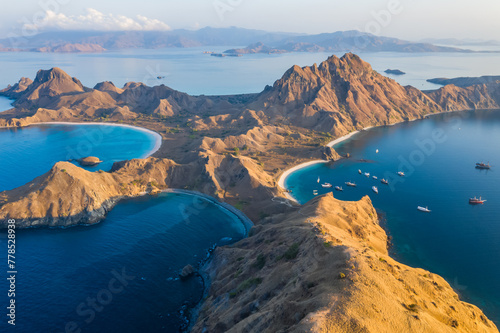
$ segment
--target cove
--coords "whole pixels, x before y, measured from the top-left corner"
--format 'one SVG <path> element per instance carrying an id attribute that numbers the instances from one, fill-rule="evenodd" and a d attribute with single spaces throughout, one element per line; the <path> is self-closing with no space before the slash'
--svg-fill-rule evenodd
<path id="1" fill-rule="evenodd" d="M 78 226 L 65 229 L 22 229 L 16 231 L 16 268 L 18 272 L 16 284 L 16 330 L 23 332 L 65 332 L 67 327 L 74 331 L 91 332 L 131 332 L 146 331 L 178 332 L 179 327 L 186 324 L 186 310 L 200 302 L 206 283 L 199 275 L 182 282 L 178 277 L 183 267 L 188 264 L 198 268 L 207 259 L 211 248 L 232 243 L 246 237 L 249 221 L 230 207 L 219 204 L 213 199 L 180 191 L 180 193 L 164 193 L 154 197 L 146 196 L 121 201 L 102 222 L 91 226 Z M 48 171 L 56 162 L 91 155 L 97 156 L 105 162 L 96 167 L 85 168 L 90 171 L 109 170 L 115 161 L 148 156 L 158 148 L 159 137 L 151 132 L 134 127 L 86 124 L 52 124 L 0 130 L 0 191 L 17 187 Z M 0 233 L 0 248 L 7 249 L 7 232 L 3 229 Z M 7 291 L 9 286 L 7 279 L 0 279 L 0 289 Z M 5 320 L 0 322 L 0 332 L 11 328 Z M 1 251 L 0 259 L 7 262 L 7 251 Z M 0 298 L 5 305 L 9 300 L 5 292 Z"/>
<path id="2" fill-rule="evenodd" d="M 144 158 L 158 149 L 162 138 L 154 132 L 128 126 L 89 124 L 43 124 L 22 128 L 0 129 L 0 182 L 0 191 L 12 189 L 20 186 L 49 171 L 56 162 L 76 159 L 89 156 L 97 156 L 104 162 L 97 166 L 84 168 L 90 171 L 104 170 L 109 172 L 114 162 L 136 158 Z"/>
<path id="3" fill-rule="evenodd" d="M 462 299 L 480 307 L 486 315 L 498 324 L 500 317 L 500 290 L 497 283 L 500 275 L 500 171 L 500 111 L 468 111 L 431 116 L 427 119 L 390 126 L 378 127 L 363 131 L 333 147 L 341 154 L 351 153 L 351 158 L 330 164 L 315 164 L 292 173 L 285 180 L 285 186 L 300 203 L 305 203 L 314 197 L 313 190 L 321 194 L 333 191 L 336 198 L 342 200 L 358 200 L 367 194 L 371 199 L 375 208 L 384 215 L 383 225 L 392 239 L 391 255 L 405 264 L 426 269 L 443 276 L 460 295 Z M 488 200 L 484 205 L 470 206 L 467 199 L 479 195 Z M 475 169 L 476 162 L 489 162 L 493 165 L 491 171 Z M 324 182 L 343 187 L 343 192 L 321 187 Z M 417 210 L 418 206 L 428 206 L 432 213 L 424 213 Z M 356 188 L 348 187 L 344 184 L 349 181 L 357 184 Z M 405 171 L 406 177 L 398 177 L 397 171 Z M 388 179 L 390 185 L 381 184 L 382 177 Z M 372 186 L 378 186 L 379 194 L 372 192 Z M 365 172 L 371 174 L 367 178 Z"/>
<path id="4" fill-rule="evenodd" d="M 246 237 L 246 228 L 238 216 L 204 198 L 186 194 L 166 193 L 155 197 L 142 197 L 123 201 L 117 205 L 101 223 L 87 227 L 78 226 L 66 229 L 25 229 L 17 231 L 17 290 L 16 301 L 18 305 L 16 328 L 19 332 L 65 332 L 66 324 L 73 323 L 84 332 L 178 332 L 178 328 L 184 322 L 182 308 L 193 306 L 202 298 L 204 284 L 200 277 L 193 277 L 185 282 L 178 279 L 179 273 L 186 264 L 195 266 L 207 258 L 207 250 L 215 245 L 225 245 Z M 7 281 L 2 279 L 0 289 L 8 290 Z M 6 248 L 6 237 L 1 237 L 0 247 Z M 7 325 L 5 320 L 0 323 L 0 332 Z M 2 294 L 2 299 L 6 300 L 8 296 Z"/>

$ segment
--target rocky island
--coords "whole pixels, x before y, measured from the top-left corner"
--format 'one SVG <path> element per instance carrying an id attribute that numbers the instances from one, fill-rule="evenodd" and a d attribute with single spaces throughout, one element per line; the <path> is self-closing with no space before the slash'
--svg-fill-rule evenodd
<path id="1" fill-rule="evenodd" d="M 201 192 L 223 202 L 238 206 L 255 224 L 247 238 L 229 247 L 218 248 L 205 270 L 211 278 L 211 285 L 192 330 L 196 332 L 256 331 L 263 332 L 290 331 L 379 332 L 427 331 L 432 332 L 498 332 L 496 326 L 475 306 L 461 301 L 456 293 L 444 279 L 430 272 L 398 263 L 387 254 L 387 238 L 369 198 L 356 202 L 339 202 L 330 194 L 319 196 L 302 207 L 286 199 L 286 194 L 277 181 L 284 170 L 303 162 L 320 159 L 336 160 L 342 157 L 326 145 L 334 139 L 369 126 L 386 125 L 417 119 L 438 112 L 473 109 L 500 108 L 500 84 L 496 82 L 463 88 L 449 85 L 428 94 L 410 86 L 405 87 L 375 71 L 357 55 L 349 53 L 340 58 L 333 56 L 320 64 L 306 67 L 293 66 L 281 78 L 258 94 L 223 96 L 191 96 L 164 86 L 149 87 L 141 83 L 130 82 L 121 89 L 106 81 L 90 89 L 58 68 L 39 71 L 34 81 L 24 78 L 17 84 L 1 91 L 2 95 L 15 99 L 14 109 L 0 113 L 0 127 L 19 127 L 41 122 L 59 121 L 82 122 L 119 122 L 151 129 L 161 134 L 165 143 L 151 158 L 117 162 L 109 172 L 90 172 L 68 162 L 59 162 L 47 173 L 16 189 L 0 192 L 0 220 L 4 228 L 8 218 L 15 218 L 18 227 L 49 226 L 66 226 L 100 222 L 120 199 L 172 188 L 182 188 Z"/>
<path id="2" fill-rule="evenodd" d="M 88 157 L 82 158 L 77 161 L 81 166 L 94 166 L 98 165 L 103 162 L 98 157 L 90 156 Z"/>
<path id="3" fill-rule="evenodd" d="M 384 71 L 385 73 L 395 75 L 405 75 L 406 73 L 398 69 L 388 69 Z"/>

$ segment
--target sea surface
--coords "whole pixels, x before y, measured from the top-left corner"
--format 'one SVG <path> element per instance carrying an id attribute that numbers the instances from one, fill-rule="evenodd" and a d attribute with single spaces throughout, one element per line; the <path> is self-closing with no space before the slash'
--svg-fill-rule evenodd
<path id="1" fill-rule="evenodd" d="M 87 332 L 176 332 L 184 322 L 185 308 L 196 304 L 202 295 L 203 281 L 199 276 L 184 282 L 178 279 L 180 271 L 187 263 L 196 266 L 207 257 L 209 249 L 216 245 L 229 244 L 246 236 L 246 228 L 236 216 L 220 206 L 196 196 L 184 194 L 163 194 L 157 197 L 147 196 L 120 202 L 101 223 L 91 226 L 80 226 L 63 229 L 31 229 L 17 230 L 15 262 L 17 271 L 16 292 L 17 315 L 15 332 L 66 332 L 66 325 Z M 109 170 L 114 161 L 143 157 L 155 147 L 156 135 L 133 128 L 102 125 L 41 125 L 18 129 L 0 129 L 0 191 L 19 186 L 49 170 L 56 161 L 68 159 L 72 154 L 95 155 L 105 161 L 101 164 L 88 170 Z M 0 302 L 4 309 L 9 301 L 7 294 L 7 233 L 2 229 L 0 238 L 0 259 L 5 265 L 3 276 L 0 280 Z M 3 312 L 4 319 L 0 321 L 0 333 L 9 329 Z"/>
<path id="2" fill-rule="evenodd" d="M 285 71 L 294 65 L 307 66 L 324 61 L 333 54 L 327 52 L 317 53 L 258 54 L 219 58 L 204 54 L 203 51 L 223 52 L 231 47 L 221 47 L 176 49 L 138 50 L 126 50 L 93 54 L 8 53 L 0 53 L 0 89 L 16 83 L 22 76 L 34 79 L 38 70 L 60 67 L 70 75 L 79 79 L 85 86 L 92 87 L 103 81 L 112 81 L 119 87 L 130 81 L 142 82 L 151 86 L 164 84 L 174 89 L 196 95 L 204 94 L 209 95 L 252 93 L 262 92 L 266 85 L 271 85 L 282 76 Z M 374 53 L 362 53 L 357 53 L 372 65 L 374 69 L 381 73 L 387 69 L 400 69 L 408 74 L 400 76 L 389 76 L 404 85 L 412 85 L 419 89 L 437 89 L 439 85 L 426 82 L 429 78 L 492 75 L 500 75 L 500 53 L 396 53 L 392 52 Z"/>
<path id="3" fill-rule="evenodd" d="M 96 156 L 104 162 L 95 167 L 85 167 L 88 171 L 110 170 L 114 162 L 136 158 L 143 158 L 152 151 L 157 143 L 157 135 L 150 132 L 122 126 L 100 125 L 39 125 L 13 129 L 0 129 L 0 175 L 0 191 L 16 188 L 49 171 L 57 161 L 67 161 L 89 156 Z"/>
<path id="4" fill-rule="evenodd" d="M 12 108 L 12 103 L 14 101 L 3 96 L 0 96 L 0 112 L 8 110 Z"/>
<path id="5" fill-rule="evenodd" d="M 16 267 L 17 271 L 16 292 L 17 315 L 15 330 L 7 326 L 4 312 L 0 324 L 0 332 L 66 332 L 66 324 L 86 332 L 177 332 L 184 319 L 183 306 L 193 306 L 201 299 L 203 291 L 203 282 L 199 276 L 186 281 L 179 280 L 179 273 L 186 264 L 195 266 L 208 255 L 207 250 L 216 244 L 224 245 L 245 237 L 246 233 L 244 226 L 237 218 L 218 206 L 191 195 L 163 194 L 155 198 L 145 197 L 125 201 L 116 206 L 103 222 L 93 226 L 62 229 L 40 229 L 16 230 Z M 2 312 L 6 311 L 8 284 L 4 277 L 0 280 Z M 7 240 L 2 230 L 0 241 L 0 248 L 7 249 Z M 1 262 L 6 262 L 5 250 L 0 253 Z"/>
<path id="6" fill-rule="evenodd" d="M 305 203 L 314 197 L 313 190 L 317 190 L 320 195 L 333 190 L 335 197 L 341 200 L 358 200 L 367 195 L 384 218 L 383 225 L 392 237 L 391 255 L 398 260 L 413 267 L 421 267 L 443 276 L 460 295 L 462 299 L 477 305 L 496 323 L 500 323 L 500 289 L 498 285 L 500 273 L 500 163 L 500 111 L 470 111 L 431 116 L 428 119 L 369 129 L 358 134 L 334 147 L 341 154 L 350 153 L 353 157 L 331 164 L 318 164 L 299 170 L 286 178 L 285 184 L 299 202 Z M 483 205 L 475 206 L 469 205 L 468 198 L 481 196 L 488 201 Z M 491 171 L 475 169 L 476 162 L 489 162 L 493 165 Z M 324 182 L 343 187 L 343 192 L 321 187 Z M 428 207 L 431 213 L 417 211 L 417 206 Z M 359 187 L 354 188 L 344 185 L 347 181 L 355 182 Z M 378 186 L 379 194 L 372 192 L 372 186 Z M 382 177 L 389 181 L 389 185 L 381 184 Z M 398 170 L 406 173 L 405 177 L 397 176 Z M 365 177 L 364 172 L 370 173 L 370 177 Z M 379 180 L 372 179 L 374 174 Z"/>

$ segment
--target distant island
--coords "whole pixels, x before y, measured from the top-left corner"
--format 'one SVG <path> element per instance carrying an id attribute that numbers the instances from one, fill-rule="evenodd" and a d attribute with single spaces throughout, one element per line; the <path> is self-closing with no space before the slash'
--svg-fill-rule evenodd
<path id="1" fill-rule="evenodd" d="M 459 87 L 466 87 L 476 85 L 488 84 L 492 83 L 496 83 L 500 81 L 500 76 L 482 76 L 480 77 L 461 77 L 449 79 L 450 78 L 440 78 L 428 79 L 427 82 L 433 83 L 445 86 L 446 85 L 452 84 Z"/>
<path id="2" fill-rule="evenodd" d="M 232 54 L 266 53 L 269 54 L 295 52 L 344 52 L 349 51 L 380 52 L 406 52 L 410 53 L 429 52 L 474 52 L 470 50 L 444 46 L 438 46 L 428 43 L 413 42 L 402 40 L 396 38 L 382 37 L 371 34 L 358 31 L 341 31 L 332 33 L 325 33 L 314 35 L 307 35 L 293 36 L 267 43 L 263 41 L 255 42 L 244 48 L 226 50 L 225 53 Z"/>
<path id="3" fill-rule="evenodd" d="M 398 69 L 388 69 L 384 71 L 385 73 L 395 75 L 405 75 L 406 73 Z"/>

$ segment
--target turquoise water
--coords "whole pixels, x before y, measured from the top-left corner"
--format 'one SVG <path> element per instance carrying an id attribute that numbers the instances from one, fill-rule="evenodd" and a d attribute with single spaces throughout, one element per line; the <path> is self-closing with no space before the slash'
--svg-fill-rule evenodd
<path id="1" fill-rule="evenodd" d="M 11 100 L 5 97 L 1 96 L 0 97 L 0 112 L 8 110 L 12 108 L 12 104 L 13 100 Z"/>
<path id="2" fill-rule="evenodd" d="M 179 310 L 183 305 L 193 306 L 201 298 L 203 285 L 199 276 L 184 282 L 178 279 L 178 274 L 186 264 L 195 265 L 207 256 L 207 249 L 216 244 L 223 245 L 245 237 L 245 229 L 240 221 L 223 209 L 195 196 L 172 194 L 164 194 L 155 198 L 144 197 L 120 203 L 101 224 L 88 227 L 75 227 L 67 229 L 42 229 L 18 230 L 16 238 L 17 252 L 17 290 L 16 301 L 18 305 L 15 332 L 65 332 L 66 324 L 72 322 L 84 332 L 177 332 L 183 320 Z M 99 300 L 94 311 L 88 302 L 88 298 Z M 124 276 L 125 284 L 118 280 L 109 285 L 116 275 Z M 1 279 L 0 290 L 9 290 L 5 279 Z M 1 320 L 0 331 L 7 332 L 6 320 Z M 7 249 L 6 238 L 0 238 L 0 248 Z M 2 262 L 6 262 L 6 251 L 1 251 Z M 2 304 L 7 304 L 7 296 L 2 293 Z"/>
<path id="3" fill-rule="evenodd" d="M 367 194 L 371 198 L 376 209 L 383 213 L 385 218 L 384 225 L 393 239 L 391 253 L 396 259 L 414 267 L 421 267 L 443 276 L 464 299 L 481 307 L 487 315 L 498 323 L 500 319 L 500 289 L 497 284 L 500 273 L 500 164 L 500 111 L 476 111 L 433 116 L 428 119 L 386 127 L 375 128 L 362 132 L 339 144 L 335 147 L 339 153 L 350 153 L 353 158 L 332 164 L 319 164 L 296 171 L 285 180 L 286 187 L 292 189 L 294 197 L 303 204 L 312 198 L 314 188 L 320 195 L 333 190 L 321 188 L 316 179 L 344 187 L 344 192 L 333 191 L 336 198 L 343 200 L 358 200 Z M 468 198 L 480 195 L 488 201 L 482 206 L 468 205 Z M 491 162 L 493 168 L 489 171 L 475 169 L 475 162 Z M 424 213 L 417 210 L 418 206 L 428 206 L 432 213 Z M 355 182 L 359 187 L 351 188 L 344 185 L 348 181 Z M 358 169 L 371 174 L 370 179 L 358 173 Z M 389 181 L 389 185 L 380 184 L 382 176 Z M 397 175 L 397 171 L 404 171 L 406 175 L 403 179 Z M 378 195 L 371 190 L 372 186 L 378 186 Z M 373 180 L 372 175 L 378 176 L 378 180 Z"/>
<path id="4" fill-rule="evenodd" d="M 211 95 L 261 92 L 266 85 L 271 85 L 282 76 L 285 71 L 294 65 L 307 66 L 326 60 L 332 53 L 295 53 L 268 55 L 264 54 L 245 55 L 241 57 L 232 57 L 218 58 L 203 54 L 203 50 L 222 52 L 230 47 L 220 47 L 179 49 L 138 50 L 126 50 L 93 54 L 6 53 L 0 53 L 0 66 L 2 70 L 0 78 L 0 89 L 17 82 L 23 76 L 33 79 L 39 69 L 47 69 L 57 66 L 81 80 L 84 85 L 92 87 L 99 82 L 111 80 L 119 87 L 130 81 L 139 81 L 151 85 L 164 84 L 178 90 L 192 94 L 204 94 Z M 500 54 L 402 53 L 386 52 L 382 53 L 360 53 L 359 55 L 381 73 L 389 68 L 402 70 L 408 74 L 401 76 L 389 76 L 404 85 L 412 85 L 420 89 L 434 89 L 440 86 L 426 82 L 427 79 L 438 77 L 449 77 L 491 75 L 500 75 Z M 158 76 L 165 76 L 165 79 L 157 79 Z"/>
<path id="5" fill-rule="evenodd" d="M 155 147 L 156 136 L 150 132 L 142 131 L 133 128 L 118 126 L 88 125 L 38 125 L 19 129 L 0 129 L 0 175 L 0 191 L 11 189 L 20 186 L 49 171 L 57 161 L 65 161 L 90 156 L 97 156 L 104 162 L 99 165 L 85 168 L 91 171 L 103 170 L 109 171 L 114 162 L 129 159 L 143 157 Z"/>

